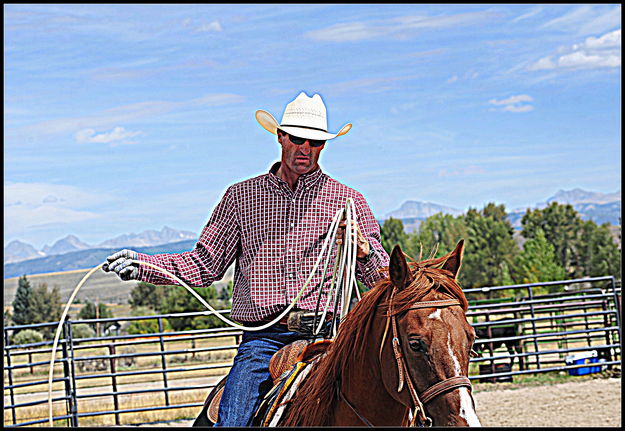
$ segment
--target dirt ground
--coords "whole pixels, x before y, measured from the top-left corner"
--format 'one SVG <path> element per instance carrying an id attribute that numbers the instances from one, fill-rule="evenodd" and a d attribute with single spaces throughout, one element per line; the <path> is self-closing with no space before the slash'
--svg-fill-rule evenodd
<path id="1" fill-rule="evenodd" d="M 474 384 L 474 398 L 476 402 L 478 416 L 483 426 L 488 427 L 621 427 L 621 378 L 601 378 L 538 386 L 519 386 L 502 389 L 494 389 L 505 385 Z M 159 426 L 190 427 L 194 420 L 189 420 L 157 425 Z"/>
<path id="2" fill-rule="evenodd" d="M 541 386 L 530 386 L 511 389 L 481 390 L 478 386 L 474 392 L 478 416 L 483 426 L 526 427 L 621 427 L 621 378 L 608 378 L 606 379 L 595 379 Z"/>

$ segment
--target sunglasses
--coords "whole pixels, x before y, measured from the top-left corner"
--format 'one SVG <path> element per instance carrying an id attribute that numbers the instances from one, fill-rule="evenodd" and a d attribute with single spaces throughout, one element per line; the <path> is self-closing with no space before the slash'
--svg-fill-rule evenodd
<path id="1" fill-rule="evenodd" d="M 287 135 L 289 139 L 292 143 L 296 145 L 300 145 L 304 144 L 305 141 L 308 140 L 310 146 L 313 147 L 319 147 L 325 144 L 326 140 L 316 140 L 305 138 L 303 138 L 297 137 L 287 133 Z"/>

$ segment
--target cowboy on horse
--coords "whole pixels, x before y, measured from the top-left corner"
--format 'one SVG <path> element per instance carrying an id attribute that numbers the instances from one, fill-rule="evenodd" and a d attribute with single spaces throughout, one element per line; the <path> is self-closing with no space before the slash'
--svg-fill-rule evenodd
<path id="1" fill-rule="evenodd" d="M 298 340 L 310 340 L 311 313 L 319 310 L 319 304 L 327 304 L 333 274 L 317 271 L 315 262 L 320 253 L 334 214 L 343 207 L 348 199 L 353 202 L 356 257 L 355 278 L 370 288 L 383 277 L 379 269 L 389 266 L 389 256 L 381 245 L 379 225 L 362 194 L 330 177 L 320 169 L 318 161 L 327 141 L 346 134 L 353 126 L 348 123 L 336 133 L 328 133 L 325 103 L 317 93 L 311 97 L 302 92 L 286 107 L 280 124 L 267 111 L 257 110 L 256 119 L 264 129 L 275 135 L 281 147 L 281 160 L 273 165 L 268 173 L 234 184 L 227 189 L 203 230 L 194 250 L 177 254 L 163 254 L 149 255 L 131 250 L 122 250 L 108 257 L 104 270 L 116 272 L 123 280 L 136 279 L 155 284 L 172 284 L 171 279 L 150 267 L 136 264 L 137 260 L 165 269 L 190 285 L 205 287 L 222 278 L 228 267 L 236 261 L 233 290 L 231 318 L 250 327 L 259 327 L 273 321 L 295 300 L 295 308 L 277 322 L 261 330 L 245 331 L 223 389 L 216 426 L 250 426 L 263 397 L 272 389 L 273 382 L 269 369 L 270 358 L 281 348 Z M 341 310 L 340 305 L 329 313 L 323 313 L 329 325 L 334 324 Z M 344 235 L 345 221 L 341 225 Z"/>

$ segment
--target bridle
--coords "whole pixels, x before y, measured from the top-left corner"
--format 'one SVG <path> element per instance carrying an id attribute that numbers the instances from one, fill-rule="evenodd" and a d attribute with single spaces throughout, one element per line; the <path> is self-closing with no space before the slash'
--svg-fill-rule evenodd
<path id="1" fill-rule="evenodd" d="M 471 392 L 472 386 L 468 376 L 456 376 L 442 380 L 430 386 L 420 394 L 416 391 L 406 365 L 398 334 L 396 316 L 393 312 L 393 298 L 398 288 L 394 287 L 389 300 L 386 324 L 380 347 L 379 356 L 381 357 L 387 334 L 390 325 L 393 332 L 392 345 L 398 368 L 399 380 L 397 392 L 401 392 L 406 381 L 414 406 L 414 410 L 408 426 L 421 426 L 428 427 L 432 426 L 432 420 L 426 414 L 424 405 L 441 394 L 466 386 Z M 408 309 L 443 308 L 462 305 L 457 299 L 448 299 L 418 302 Z M 339 386 L 339 396 L 358 417 L 364 423 L 368 426 L 373 426 L 346 398 Z"/>

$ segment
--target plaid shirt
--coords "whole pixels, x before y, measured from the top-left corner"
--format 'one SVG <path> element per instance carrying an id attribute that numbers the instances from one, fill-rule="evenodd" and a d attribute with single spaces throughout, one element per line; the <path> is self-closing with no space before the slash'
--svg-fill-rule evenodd
<path id="1" fill-rule="evenodd" d="M 334 180 L 319 169 L 299 177 L 295 191 L 284 181 L 275 174 L 280 165 L 275 163 L 269 173 L 237 183 L 229 187 L 204 228 L 194 250 L 177 254 L 147 255 L 139 252 L 138 259 L 168 270 L 192 287 L 208 286 L 216 280 L 220 280 L 229 266 L 236 258 L 231 317 L 242 322 L 258 322 L 270 319 L 288 306 L 305 283 L 318 257 L 331 222 L 338 209 L 344 208 L 347 197 L 352 198 L 358 224 L 363 234 L 369 241 L 372 252 L 364 262 L 357 260 L 356 278 L 369 287 L 383 276 L 377 270 L 388 265 L 389 257 L 381 245 L 379 226 L 364 198 L 360 193 Z M 324 264 L 322 260 L 308 286 L 296 305 L 298 309 L 315 310 Z M 149 267 L 140 266 L 139 279 L 154 284 L 175 284 L 173 280 Z M 333 244 L 329 267 L 323 281 L 324 291 L 320 303 L 325 306 L 327 290 L 330 284 L 337 246 Z"/>

